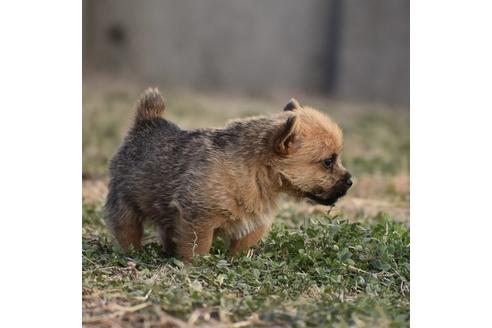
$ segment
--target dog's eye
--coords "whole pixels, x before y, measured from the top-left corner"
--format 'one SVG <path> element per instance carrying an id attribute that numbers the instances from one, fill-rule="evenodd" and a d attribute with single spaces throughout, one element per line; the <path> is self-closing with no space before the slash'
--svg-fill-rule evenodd
<path id="1" fill-rule="evenodd" d="M 337 159 L 337 154 L 333 154 L 333 155 L 326 159 L 322 161 L 323 166 L 328 169 L 332 168 L 333 165 Z"/>
<path id="2" fill-rule="evenodd" d="M 329 157 L 331 158 L 328 158 L 324 160 L 323 159 L 323 163 L 322 161 L 324 167 L 328 169 L 329 168 L 331 168 L 334 162 L 334 158 L 333 157 Z"/>

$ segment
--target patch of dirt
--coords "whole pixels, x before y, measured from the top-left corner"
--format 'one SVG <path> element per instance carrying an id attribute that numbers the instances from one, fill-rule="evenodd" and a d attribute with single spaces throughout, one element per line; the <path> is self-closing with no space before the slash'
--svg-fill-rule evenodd
<path id="1" fill-rule="evenodd" d="M 126 296 L 119 294 L 119 290 L 107 291 L 103 291 L 91 290 L 86 287 L 83 291 L 83 308 L 83 317 L 82 321 L 84 327 L 154 327 L 177 328 L 191 327 L 187 323 L 164 312 L 154 305 L 148 302 L 143 301 L 131 303 Z"/>

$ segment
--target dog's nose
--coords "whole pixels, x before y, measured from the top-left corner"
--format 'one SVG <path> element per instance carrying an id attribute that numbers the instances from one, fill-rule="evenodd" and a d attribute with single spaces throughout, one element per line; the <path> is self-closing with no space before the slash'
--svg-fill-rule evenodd
<path id="1" fill-rule="evenodd" d="M 345 177 L 345 184 L 349 187 L 351 187 L 353 183 L 352 179 L 351 178 L 351 174 L 349 173 L 347 173 Z"/>

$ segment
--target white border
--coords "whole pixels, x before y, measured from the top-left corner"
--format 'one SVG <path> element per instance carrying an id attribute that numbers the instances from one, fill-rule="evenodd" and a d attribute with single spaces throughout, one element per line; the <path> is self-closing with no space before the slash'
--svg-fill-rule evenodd
<path id="1" fill-rule="evenodd" d="M 491 246 L 492 216 L 489 207 L 491 200 L 492 145 L 491 126 L 492 96 L 492 53 L 491 42 L 492 36 L 491 3 L 483 1 L 411 1 L 411 324 L 415 327 L 484 327 L 490 325 L 490 296 L 492 291 Z"/>
<path id="2" fill-rule="evenodd" d="M 0 34 L 1 46 L 0 57 L 1 99 L 0 132 L 1 166 L 0 171 L 2 228 L 0 237 L 1 261 L 0 277 L 2 305 L 0 327 L 42 327 L 75 327 L 81 325 L 81 124 L 81 54 L 81 1 L 12 1 L 2 3 L 0 11 Z"/>

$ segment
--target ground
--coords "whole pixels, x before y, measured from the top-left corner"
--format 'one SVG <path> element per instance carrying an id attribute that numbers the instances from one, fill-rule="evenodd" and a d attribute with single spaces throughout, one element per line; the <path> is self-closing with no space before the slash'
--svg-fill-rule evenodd
<path id="1" fill-rule="evenodd" d="M 339 326 L 396 327 L 409 325 L 409 117 L 407 109 L 386 105 L 349 103 L 308 96 L 297 97 L 300 101 L 325 111 L 342 126 L 345 137 L 344 164 L 353 174 L 355 183 L 349 194 L 332 209 L 285 201 L 281 207 L 272 230 L 266 239 L 247 253 L 232 258 L 224 255 L 224 241 L 217 240 L 210 255 L 197 259 L 191 264 L 185 265 L 176 259 L 163 258 L 151 228 L 146 230 L 144 251 L 124 253 L 113 243 L 105 227 L 101 208 L 107 188 L 107 162 L 121 141 L 131 122 L 133 105 L 144 86 L 100 79 L 84 83 L 83 110 L 83 226 L 82 244 L 83 278 L 83 322 L 85 326 L 141 326 L 184 327 L 192 326 L 223 327 L 265 326 L 273 327 L 294 326 Z M 269 113 L 281 110 L 291 95 L 260 96 L 224 95 L 162 88 L 167 107 L 166 116 L 185 128 L 223 125 L 230 118 Z"/>

